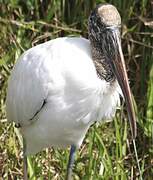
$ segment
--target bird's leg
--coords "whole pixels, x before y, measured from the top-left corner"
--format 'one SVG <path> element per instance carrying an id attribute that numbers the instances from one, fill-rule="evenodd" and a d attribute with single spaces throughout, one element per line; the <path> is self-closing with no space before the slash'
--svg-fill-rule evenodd
<path id="1" fill-rule="evenodd" d="M 24 180 L 28 180 L 28 174 L 27 170 L 28 166 L 27 161 L 27 157 L 25 153 L 26 151 L 26 142 L 23 136 L 23 178 Z"/>
<path id="2" fill-rule="evenodd" d="M 72 145 L 70 151 L 69 160 L 67 168 L 67 171 L 66 180 L 72 180 L 72 174 L 75 157 L 76 147 L 75 145 Z"/>

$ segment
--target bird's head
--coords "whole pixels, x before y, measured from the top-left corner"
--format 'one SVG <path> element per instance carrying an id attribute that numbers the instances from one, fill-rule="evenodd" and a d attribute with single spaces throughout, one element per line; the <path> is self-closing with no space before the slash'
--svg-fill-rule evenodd
<path id="1" fill-rule="evenodd" d="M 101 41 L 103 37 L 104 38 L 106 37 L 104 36 L 109 36 L 109 34 L 113 31 L 117 31 L 119 36 L 120 36 L 121 19 L 120 15 L 117 10 L 113 5 L 109 4 L 100 4 L 92 11 L 90 16 L 89 19 L 88 25 L 89 29 L 89 37 L 92 42 L 97 41 Z"/>
<path id="2" fill-rule="evenodd" d="M 133 105 L 131 92 L 129 87 L 125 64 L 121 44 L 120 30 L 121 24 L 121 18 L 119 13 L 116 8 L 112 5 L 108 4 L 100 4 L 92 11 L 90 16 L 89 19 L 88 25 L 89 37 L 91 44 L 91 46 L 95 48 L 97 52 L 101 53 L 102 61 L 104 61 L 100 64 L 108 64 L 110 70 L 112 71 L 113 75 L 117 80 L 122 90 L 125 99 L 128 115 L 130 122 L 132 133 L 133 138 L 137 137 L 136 136 L 136 119 Z M 100 56 L 97 55 L 98 59 Z"/>

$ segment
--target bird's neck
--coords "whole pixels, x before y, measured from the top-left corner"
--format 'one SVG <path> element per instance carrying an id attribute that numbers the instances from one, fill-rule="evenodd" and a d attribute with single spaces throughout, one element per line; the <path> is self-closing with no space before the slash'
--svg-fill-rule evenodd
<path id="1" fill-rule="evenodd" d="M 113 82 L 115 79 L 115 77 L 108 62 L 107 62 L 104 54 L 100 46 L 100 44 L 96 43 L 92 43 L 91 41 L 92 57 L 97 73 L 101 80 L 102 79 L 103 79 L 107 81 L 108 82 Z"/>

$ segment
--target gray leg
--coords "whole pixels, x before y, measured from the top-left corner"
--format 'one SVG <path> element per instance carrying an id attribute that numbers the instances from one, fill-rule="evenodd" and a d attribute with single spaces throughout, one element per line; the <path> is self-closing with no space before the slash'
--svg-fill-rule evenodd
<path id="1" fill-rule="evenodd" d="M 27 157 L 25 153 L 26 151 L 26 142 L 24 138 L 23 139 L 23 178 L 24 180 L 28 180 L 28 176 L 27 167 L 28 169 L 27 161 Z"/>
<path id="2" fill-rule="evenodd" d="M 66 180 L 72 180 L 72 174 L 75 157 L 76 147 L 75 145 L 72 145 L 70 151 L 69 160 L 67 168 L 67 171 Z"/>

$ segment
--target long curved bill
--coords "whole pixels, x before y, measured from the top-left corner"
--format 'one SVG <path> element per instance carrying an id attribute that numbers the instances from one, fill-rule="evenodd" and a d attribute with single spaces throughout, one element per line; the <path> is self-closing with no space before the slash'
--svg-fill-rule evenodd
<path id="1" fill-rule="evenodd" d="M 125 100 L 128 116 L 130 123 L 131 130 L 133 139 L 135 139 L 135 138 L 137 134 L 136 121 L 136 117 L 134 109 L 133 101 L 132 100 L 132 96 L 129 85 L 128 80 L 128 78 L 125 65 L 124 58 L 121 46 L 121 43 L 119 38 L 117 34 L 114 33 L 115 38 L 117 45 L 116 47 L 118 48 L 117 51 L 119 52 L 115 53 L 115 60 L 114 58 L 111 62 L 111 65 L 113 69 L 115 75 L 122 90 Z"/>

